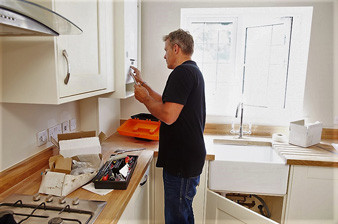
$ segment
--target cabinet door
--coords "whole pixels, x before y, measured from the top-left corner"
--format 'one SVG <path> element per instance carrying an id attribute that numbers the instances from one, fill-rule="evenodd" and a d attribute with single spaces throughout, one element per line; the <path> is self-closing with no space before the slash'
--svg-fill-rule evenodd
<path id="1" fill-rule="evenodd" d="M 105 33 L 105 7 L 106 1 L 100 0 L 72 1 L 65 1 L 55 0 L 55 11 L 63 15 L 71 21 L 78 25 L 83 30 L 83 34 L 78 35 L 57 36 L 56 47 L 58 70 L 59 98 L 65 97 L 93 91 L 102 90 L 106 88 L 107 82 L 106 66 Z M 67 75 L 68 64 L 70 62 L 70 76 L 68 84 L 65 84 L 64 81 Z M 63 54 L 64 49 L 67 53 L 68 57 L 68 63 Z"/>
<path id="2" fill-rule="evenodd" d="M 241 224 L 245 223 L 252 224 L 277 224 L 277 223 L 255 212 L 240 205 L 209 190 L 207 190 L 206 214 L 206 224 L 218 223 L 237 224 Z"/>
<path id="3" fill-rule="evenodd" d="M 139 185 L 135 191 L 132 197 L 124 211 L 118 222 L 118 223 L 125 224 L 131 223 L 132 224 L 149 224 L 150 218 L 150 212 L 149 208 L 150 204 L 149 196 L 150 196 L 149 192 L 150 186 L 150 181 L 149 174 L 150 168 L 149 166 L 144 176 Z"/>
<path id="4" fill-rule="evenodd" d="M 291 166 L 290 175 L 290 179 L 288 189 L 288 195 L 286 211 L 286 224 L 297 224 L 299 223 L 314 224 L 318 223 L 323 224 L 338 224 L 338 168 L 330 167 L 297 166 Z"/>

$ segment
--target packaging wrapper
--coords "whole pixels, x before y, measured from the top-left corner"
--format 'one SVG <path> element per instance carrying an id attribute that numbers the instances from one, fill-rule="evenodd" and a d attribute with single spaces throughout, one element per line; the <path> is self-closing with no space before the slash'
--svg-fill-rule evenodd
<path id="1" fill-rule="evenodd" d="M 59 172 L 54 172 L 50 170 L 46 171 L 42 176 L 42 181 L 40 186 L 39 193 L 49 194 L 57 196 L 66 196 L 78 188 L 82 186 L 92 180 L 96 176 L 97 172 L 102 165 L 102 154 L 88 154 L 86 155 L 81 155 L 71 158 L 76 161 L 81 162 L 85 162 L 89 164 L 91 169 L 93 169 L 93 172 L 86 173 L 75 175 L 68 174 Z M 87 168 L 89 167 L 84 167 Z"/>

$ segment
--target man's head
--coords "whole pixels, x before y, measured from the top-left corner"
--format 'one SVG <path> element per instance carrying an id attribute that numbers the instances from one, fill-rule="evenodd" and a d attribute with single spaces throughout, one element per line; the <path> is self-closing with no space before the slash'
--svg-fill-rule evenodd
<path id="1" fill-rule="evenodd" d="M 167 65 L 169 69 L 172 69 L 179 65 L 185 61 L 190 59 L 193 53 L 194 49 L 194 41 L 192 36 L 188 32 L 181 29 L 177 29 L 179 30 L 174 31 L 163 37 L 163 41 L 165 41 L 165 49 L 166 53 L 164 57 L 166 59 Z"/>

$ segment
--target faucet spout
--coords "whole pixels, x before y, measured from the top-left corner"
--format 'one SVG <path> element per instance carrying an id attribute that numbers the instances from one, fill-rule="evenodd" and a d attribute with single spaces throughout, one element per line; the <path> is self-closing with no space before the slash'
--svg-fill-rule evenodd
<path id="1" fill-rule="evenodd" d="M 235 118 L 238 118 L 238 114 L 239 108 L 241 105 L 241 104 L 240 102 L 237 106 L 235 116 Z"/>
<path id="2" fill-rule="evenodd" d="M 239 134 L 238 138 L 243 138 L 243 134 L 251 134 L 251 123 L 249 126 L 249 131 L 246 131 L 246 133 L 243 129 L 243 124 L 244 110 L 244 106 L 243 102 L 240 102 L 237 106 L 235 116 L 235 118 L 239 118 L 238 117 L 239 110 L 241 114 L 240 119 L 240 123 L 239 130 L 237 131 L 234 130 L 234 125 L 232 125 L 233 127 L 231 131 L 230 131 L 232 134 L 237 133 Z"/>
<path id="3" fill-rule="evenodd" d="M 243 102 L 242 102 L 239 104 L 241 108 L 241 111 L 240 123 L 239 132 L 239 138 L 243 138 L 243 114 L 244 110 L 243 106 Z"/>

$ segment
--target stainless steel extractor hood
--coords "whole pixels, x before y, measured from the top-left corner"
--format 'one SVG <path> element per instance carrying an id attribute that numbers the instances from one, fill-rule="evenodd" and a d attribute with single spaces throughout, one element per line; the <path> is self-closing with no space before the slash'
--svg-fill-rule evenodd
<path id="1" fill-rule="evenodd" d="M 77 26 L 73 23 L 62 16 L 53 11 L 49 9 L 34 3 L 28 1 L 22 0 L 0 0 L 0 36 L 56 36 L 60 35 L 81 34 L 82 30 Z"/>

